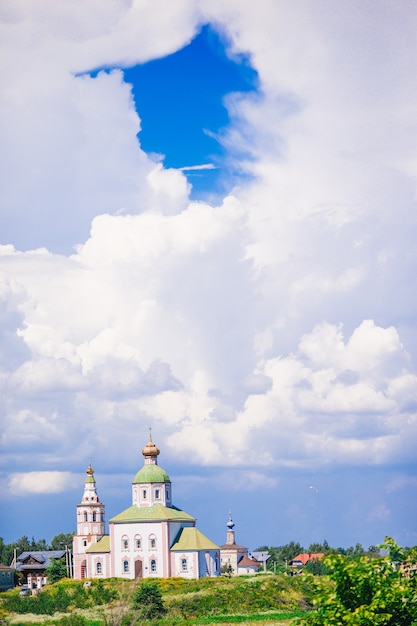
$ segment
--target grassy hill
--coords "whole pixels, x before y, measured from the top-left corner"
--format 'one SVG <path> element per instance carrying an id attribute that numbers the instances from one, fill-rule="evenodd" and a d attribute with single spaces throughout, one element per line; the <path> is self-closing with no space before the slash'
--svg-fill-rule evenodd
<path id="1" fill-rule="evenodd" d="M 157 581 L 166 613 L 156 622 L 163 626 L 185 624 L 230 624 L 234 623 L 249 624 L 278 624 L 282 626 L 293 623 L 293 619 L 309 608 L 312 593 L 307 578 L 268 574 L 262 574 L 256 576 L 192 580 L 176 579 L 161 579 Z M 134 608 L 134 597 L 140 583 L 136 581 L 124 581 L 114 579 L 101 582 L 93 581 L 89 587 L 78 581 L 67 580 L 48 586 L 37 597 L 20 597 L 17 590 L 2 594 L 2 610 L 7 613 L 7 622 L 13 626 L 33 624 L 55 624 L 59 626 L 129 626 L 146 623 L 144 619 L 137 620 L 137 612 Z"/>

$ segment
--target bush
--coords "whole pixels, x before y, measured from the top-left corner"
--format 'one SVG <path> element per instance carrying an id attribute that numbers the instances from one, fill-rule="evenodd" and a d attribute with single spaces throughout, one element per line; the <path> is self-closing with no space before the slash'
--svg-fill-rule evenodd
<path id="1" fill-rule="evenodd" d="M 141 618 L 144 619 L 153 619 L 157 617 L 161 617 L 166 611 L 163 604 L 161 591 L 157 582 L 155 581 L 148 581 L 144 580 L 140 585 L 135 595 L 134 602 L 134 608 L 138 611 Z"/>
<path id="2" fill-rule="evenodd" d="M 417 588 L 417 572 L 410 566 L 417 560 L 412 553 L 406 558 L 403 552 L 392 539 L 387 538 L 383 547 L 388 553 L 386 557 L 374 558 L 363 556 L 353 560 L 341 555 L 330 555 L 324 558 L 324 564 L 330 568 L 330 585 L 318 579 L 311 583 L 316 587 L 317 595 L 315 600 L 316 610 L 299 622 L 309 626 L 339 626 L 343 624 L 358 626 L 411 626 L 417 623 L 417 605 L 415 601 Z"/>

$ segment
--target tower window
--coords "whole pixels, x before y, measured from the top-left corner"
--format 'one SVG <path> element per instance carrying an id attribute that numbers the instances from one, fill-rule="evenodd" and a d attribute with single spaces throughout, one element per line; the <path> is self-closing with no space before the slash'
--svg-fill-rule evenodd
<path id="1" fill-rule="evenodd" d="M 97 520 L 97 515 L 95 511 L 93 513 L 93 522 L 96 522 Z"/>
<path id="2" fill-rule="evenodd" d="M 161 490 L 157 489 L 155 491 L 155 499 L 160 499 L 160 491 Z"/>
<path id="3" fill-rule="evenodd" d="M 142 491 L 142 495 L 143 499 L 146 499 L 147 497 L 147 490 L 145 489 L 143 490 Z"/>
<path id="4" fill-rule="evenodd" d="M 84 521 L 87 522 L 88 518 L 87 512 L 85 510 L 84 515 Z"/>

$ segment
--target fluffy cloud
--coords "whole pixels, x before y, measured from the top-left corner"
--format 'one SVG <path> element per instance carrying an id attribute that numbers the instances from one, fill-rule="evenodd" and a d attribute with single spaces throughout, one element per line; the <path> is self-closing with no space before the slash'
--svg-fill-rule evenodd
<path id="1" fill-rule="evenodd" d="M 2 446 L 12 473 L 7 487 L 15 493 L 55 493 L 64 488 L 71 467 L 94 454 L 110 474 L 135 467 L 145 428 L 152 423 L 168 456 L 180 456 L 197 466 L 234 468 L 228 483 L 237 489 L 281 486 L 275 471 L 321 471 L 327 468 L 405 464 L 414 461 L 417 395 L 416 352 L 415 160 L 417 95 L 412 77 L 416 74 L 415 12 L 411 4 L 341 2 L 313 4 L 270 0 L 217 2 L 124 2 L 76 3 L 24 2 L 3 2 L 1 18 L 2 64 L 0 189 L 4 222 L 0 252 L 0 366 Z M 260 79 L 257 93 L 228 95 L 229 126 L 219 136 L 240 182 L 218 203 L 192 202 L 185 172 L 165 169 L 157 157 L 145 154 L 140 145 L 141 122 L 122 68 L 176 51 L 191 40 L 200 24 L 210 20 L 227 38 L 230 56 L 246 52 Z M 390 519 L 390 510 L 375 500 L 369 519 Z"/>
<path id="2" fill-rule="evenodd" d="M 36 471 L 38 472 L 16 473 L 11 475 L 9 481 L 9 489 L 10 493 L 16 496 L 30 494 L 55 494 L 67 490 L 72 478 L 70 472 L 46 471 Z"/>

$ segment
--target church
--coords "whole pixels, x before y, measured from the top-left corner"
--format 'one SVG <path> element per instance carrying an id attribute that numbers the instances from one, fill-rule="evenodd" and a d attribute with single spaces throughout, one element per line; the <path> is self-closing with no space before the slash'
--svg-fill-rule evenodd
<path id="1" fill-rule="evenodd" d="M 144 464 L 134 477 L 132 485 L 132 505 L 109 520 L 109 534 L 105 533 L 105 508 L 97 493 L 93 467 L 87 467 L 84 491 L 81 502 L 77 507 L 77 533 L 73 538 L 73 574 L 75 579 L 119 577 L 129 579 L 182 577 L 192 579 L 203 577 L 217 577 L 220 573 L 220 548 L 197 529 L 195 518 L 174 506 L 172 502 L 172 486 L 168 473 L 158 465 L 157 458 L 160 452 L 152 440 L 152 435 L 142 451 Z"/>

